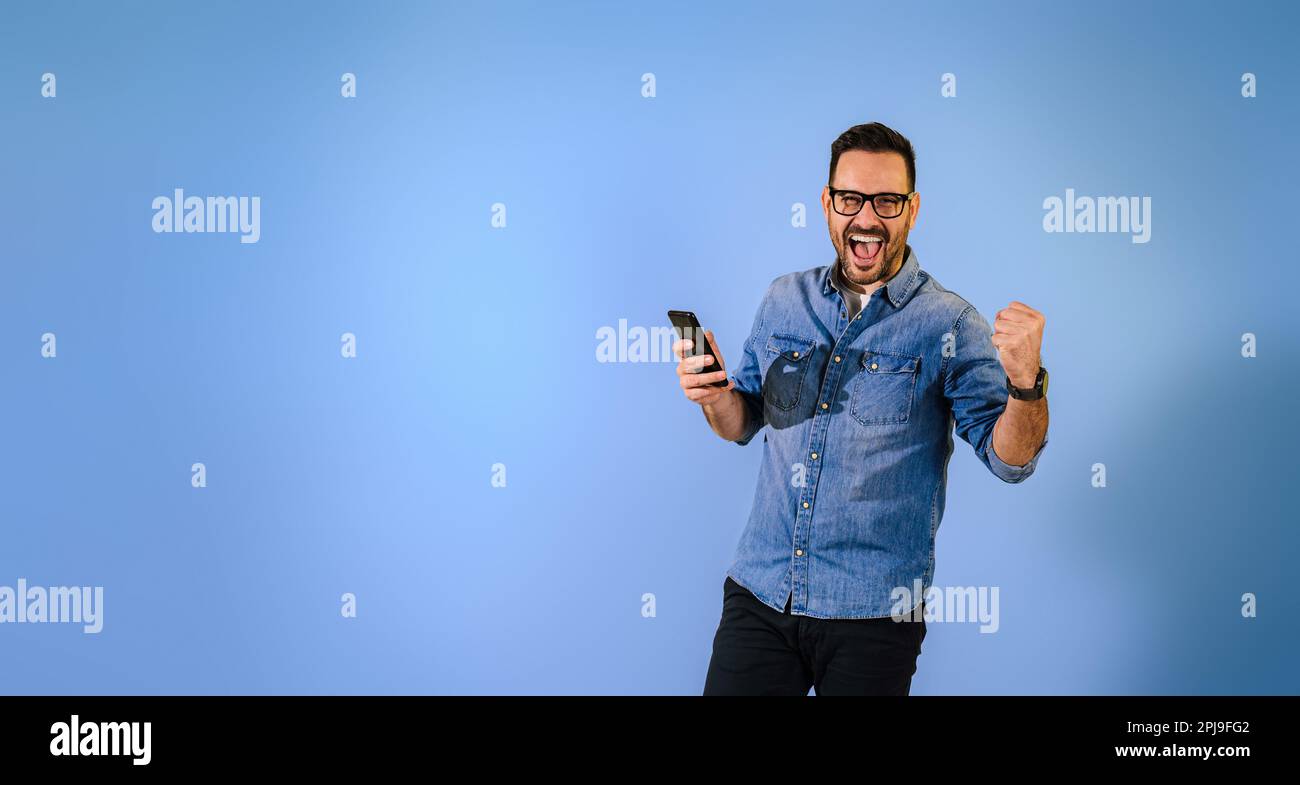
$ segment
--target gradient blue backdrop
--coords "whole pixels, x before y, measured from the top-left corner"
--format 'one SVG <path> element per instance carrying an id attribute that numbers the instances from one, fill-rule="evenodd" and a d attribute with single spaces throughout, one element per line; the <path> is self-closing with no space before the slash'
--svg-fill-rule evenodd
<path id="1" fill-rule="evenodd" d="M 1052 370 L 1051 444 L 1026 484 L 1003 485 L 958 441 L 937 554 L 936 584 L 1000 586 L 1001 631 L 982 636 L 974 624 L 931 624 L 913 693 L 1295 693 L 1300 604 L 1292 577 L 1300 539 L 1293 500 L 1297 342 L 1294 325 L 1297 81 L 1295 5 L 1239 3 L 708 3 L 242 3 L 182 11 L 170 3 L 7 4 L 0 21 L 0 582 L 105 586 L 105 630 L 86 636 L 77 625 L 0 624 L 0 693 L 695 693 L 701 690 L 731 551 L 747 517 L 762 446 L 721 442 L 676 387 L 673 364 L 597 364 L 595 331 L 605 324 L 664 325 L 666 308 L 695 309 L 734 362 L 766 285 L 779 274 L 827 263 L 833 256 L 817 202 L 833 138 L 854 123 L 882 120 L 914 141 L 923 207 L 910 240 L 924 268 L 990 316 L 1016 298 L 1047 314 L 1043 362 Z M 234 235 L 154 235 L 150 201 L 174 190 L 262 197 L 261 243 L 242 246 Z M 1152 241 L 1137 246 L 1124 234 L 1045 234 L 1041 201 L 1068 188 L 1082 195 L 1151 196 Z M 356 333 L 359 357 L 340 358 L 340 333 Z M 793 202 L 810 206 L 808 228 L 790 227 Z M 357 74 L 358 98 L 340 98 L 341 73 Z M 507 204 L 508 228 L 490 228 L 491 203 Z M 358 618 L 340 617 L 341 593 L 358 595 Z M 1242 332 L 1258 335 L 1258 358 L 1240 357 Z M 1242 593 L 1257 593 L 1259 618 L 1241 617 Z M 190 465 L 205 462 L 209 487 L 191 488 Z M 58 358 L 39 356 L 45 331 L 58 334 Z M 1240 76 L 1258 75 L 1259 97 L 1242 99 Z M 41 98 L 40 76 L 57 74 L 58 98 Z M 957 74 L 958 97 L 940 97 L 942 73 Z M 641 98 L 642 73 L 657 75 L 657 98 Z M 1108 488 L 1091 487 L 1093 463 L 1107 464 Z M 507 464 L 507 488 L 490 486 L 494 462 Z M 657 595 L 657 617 L 641 617 L 644 592 Z"/>

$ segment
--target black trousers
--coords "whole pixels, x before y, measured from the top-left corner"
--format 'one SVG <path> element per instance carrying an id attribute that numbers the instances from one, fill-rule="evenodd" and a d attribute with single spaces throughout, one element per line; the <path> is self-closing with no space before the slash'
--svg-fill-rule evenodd
<path id="1" fill-rule="evenodd" d="M 807 695 L 811 686 L 820 695 L 908 695 L 926 630 L 924 620 L 895 622 L 892 618 L 838 620 L 791 615 L 789 599 L 784 612 L 776 612 L 728 576 L 724 583 L 723 612 L 715 637 L 704 690 L 705 695 Z"/>

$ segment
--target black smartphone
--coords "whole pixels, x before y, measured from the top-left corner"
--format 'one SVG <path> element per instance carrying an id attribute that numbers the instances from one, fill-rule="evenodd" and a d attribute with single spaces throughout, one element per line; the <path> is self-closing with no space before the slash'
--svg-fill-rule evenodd
<path id="1" fill-rule="evenodd" d="M 711 364 L 704 368 L 701 373 L 717 372 L 723 370 L 717 359 L 718 355 L 698 321 L 694 313 L 689 311 L 669 310 L 668 316 L 679 337 L 683 339 L 691 340 L 693 344 L 692 348 L 687 351 L 687 356 L 691 357 L 709 354 L 714 358 Z M 709 384 L 715 387 L 726 387 L 728 383 L 726 379 Z"/>

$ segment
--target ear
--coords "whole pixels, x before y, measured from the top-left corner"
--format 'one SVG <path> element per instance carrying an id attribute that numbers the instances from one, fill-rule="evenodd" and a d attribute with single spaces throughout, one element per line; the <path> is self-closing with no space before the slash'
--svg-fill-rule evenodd
<path id="1" fill-rule="evenodd" d="M 908 231 L 910 232 L 915 225 L 920 208 L 921 200 L 921 196 L 918 191 L 909 204 L 909 210 Z"/>
<path id="2" fill-rule="evenodd" d="M 821 201 L 825 218 L 829 223 L 831 211 L 831 201 L 829 185 L 825 185 L 821 195 Z"/>

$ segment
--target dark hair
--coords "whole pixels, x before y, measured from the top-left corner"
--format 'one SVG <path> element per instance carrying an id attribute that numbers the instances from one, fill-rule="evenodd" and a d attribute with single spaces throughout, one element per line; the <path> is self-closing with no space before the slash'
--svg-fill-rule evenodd
<path id="1" fill-rule="evenodd" d="M 843 132 L 832 144 L 828 184 L 832 183 L 838 161 L 842 153 L 851 150 L 860 150 L 870 152 L 895 152 L 901 155 L 905 162 L 909 184 L 908 191 L 915 191 L 915 154 L 910 141 L 894 130 L 878 122 L 857 125 Z"/>

